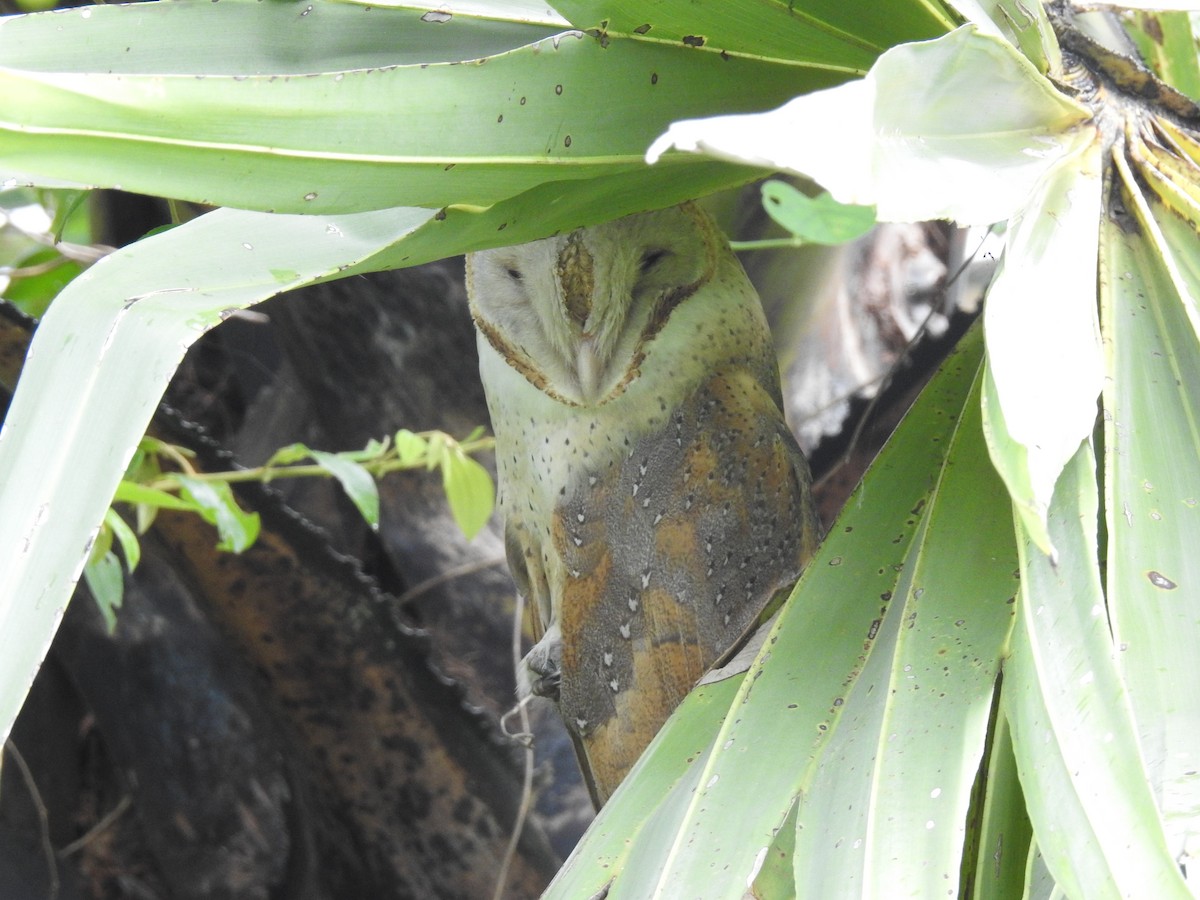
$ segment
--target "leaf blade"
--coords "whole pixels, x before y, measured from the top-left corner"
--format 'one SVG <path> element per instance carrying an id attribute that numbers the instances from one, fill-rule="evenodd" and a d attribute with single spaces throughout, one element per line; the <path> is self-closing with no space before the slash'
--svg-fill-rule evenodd
<path id="1" fill-rule="evenodd" d="M 380 501 L 378 489 L 374 479 L 368 471 L 359 463 L 338 454 L 310 449 L 309 453 L 321 468 L 338 480 L 346 494 L 368 524 L 375 531 L 379 529 L 380 513 Z"/>

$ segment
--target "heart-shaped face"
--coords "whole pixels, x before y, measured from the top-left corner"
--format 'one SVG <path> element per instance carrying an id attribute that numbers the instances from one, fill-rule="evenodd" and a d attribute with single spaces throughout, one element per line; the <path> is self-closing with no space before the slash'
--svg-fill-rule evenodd
<path id="1" fill-rule="evenodd" d="M 714 224 L 692 203 L 513 248 L 473 254 L 468 261 L 468 286 L 480 340 L 481 369 L 497 439 L 497 462 L 509 565 L 519 589 L 536 611 L 542 638 L 526 658 L 522 683 L 528 691 L 556 698 L 598 805 L 606 800 L 677 704 L 707 669 L 736 647 L 778 593 L 790 587 L 817 541 L 806 465 L 783 420 L 774 352 L 757 296 Z"/>

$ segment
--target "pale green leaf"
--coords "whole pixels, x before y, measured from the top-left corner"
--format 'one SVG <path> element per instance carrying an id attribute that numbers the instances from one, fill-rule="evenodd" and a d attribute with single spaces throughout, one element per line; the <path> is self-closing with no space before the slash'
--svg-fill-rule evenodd
<path id="1" fill-rule="evenodd" d="M 205 481 L 189 476 L 179 475 L 178 479 L 182 487 L 183 495 L 198 505 L 198 513 L 217 528 L 219 549 L 240 553 L 249 548 L 257 539 L 260 528 L 260 520 L 257 513 L 248 513 L 240 508 L 228 483 Z"/>
<path id="2" fill-rule="evenodd" d="M 145 505 L 161 508 L 192 511 L 196 510 L 196 505 L 173 494 L 134 482 L 122 480 L 117 487 L 113 498 L 114 502 L 122 502 L 138 505 Z"/>
<path id="3" fill-rule="evenodd" d="M 1097 495 L 1095 462 L 1088 443 L 1084 443 L 1063 472 L 1049 511 L 1049 534 L 1059 553 L 1056 565 L 1025 534 L 1020 516 L 1016 516 L 1021 573 L 1018 619 L 1003 683 L 1002 708 L 1012 728 L 1014 750 L 1034 832 L 1050 873 L 1069 896 L 1100 899 L 1125 897 L 1186 898 L 1191 896 L 1167 847 L 1162 822 L 1152 794 L 1126 690 L 1115 657 L 1097 560 Z"/>
<path id="4" fill-rule="evenodd" d="M 1154 11 L 1159 10 L 1174 10 L 1189 12 L 1196 10 L 1196 0 L 1120 0 L 1120 6 L 1129 9 L 1138 9 Z"/>
<path id="5" fill-rule="evenodd" d="M 468 539 L 473 538 L 483 527 L 491 516 L 495 500 L 495 489 L 491 476 L 483 466 L 454 447 L 443 454 L 441 464 L 444 488 L 451 512 L 457 524 Z"/>
<path id="6" fill-rule="evenodd" d="M 675 117 L 770 108 L 803 91 L 828 86 L 844 77 L 840 72 L 743 57 L 729 58 L 646 40 L 602 40 L 578 32 L 554 33 L 542 27 L 463 17 L 460 24 L 472 41 L 464 58 L 454 37 L 458 15 L 445 31 L 410 11 L 330 3 L 183 0 L 171 3 L 87 7 L 0 23 L 0 172 L 21 182 L 57 179 L 244 208 L 317 214 L 405 206 L 488 205 L 549 180 L 594 179 L 642 169 L 645 148 Z M 346 19 L 353 35 L 374 28 L 369 62 L 355 58 L 353 39 L 325 41 Z M 75 63 L 63 52 L 65 28 L 87 49 L 85 63 Z M 163 54 L 179 44 L 180 28 L 189 36 L 172 63 Z M 679 158 L 675 164 L 690 168 L 696 159 Z"/>
<path id="7" fill-rule="evenodd" d="M 6 473 L 0 505 L 0 733 L 7 732 L 44 653 L 83 564 L 88 538 L 102 519 L 126 465 L 139 442 L 167 382 L 189 344 L 233 310 L 267 298 L 282 289 L 268 271 L 284 259 L 312 279 L 370 255 L 430 218 L 428 211 L 403 210 L 338 218 L 279 217 L 220 210 L 110 255 L 75 280 L 53 304 L 38 329 L 0 435 L 0 470 Z M 54 397 L 53 415 L 46 400 Z"/>
<path id="8" fill-rule="evenodd" d="M 854 240 L 868 232 L 875 224 L 874 210 L 870 207 L 852 206 L 838 203 L 827 192 L 810 198 L 785 181 L 769 180 L 762 185 L 763 206 L 772 219 L 799 239 L 808 242 L 822 244 L 840 244 Z"/>
<path id="9" fill-rule="evenodd" d="M 1163 816 L 1171 855 L 1185 864 L 1194 882 L 1200 847 L 1200 692 L 1180 688 L 1200 681 L 1200 556 L 1195 551 L 1200 542 L 1200 341 L 1187 310 L 1200 285 L 1196 277 L 1197 238 L 1194 228 L 1152 199 L 1148 207 L 1139 195 L 1125 191 L 1127 214 L 1115 213 L 1103 222 L 1101 296 L 1110 371 L 1105 386 L 1105 464 L 1108 603 L 1118 664 L 1127 684 L 1150 784 Z"/>
<path id="10" fill-rule="evenodd" d="M 985 772 L 986 778 L 977 845 L 967 847 L 968 858 L 974 865 L 972 897 L 976 900 L 1011 900 L 1022 895 L 1026 881 L 1026 864 L 1032 839 L 1032 831 L 1025 809 L 1007 720 L 1001 715 L 993 724 L 993 734 Z"/>
<path id="11" fill-rule="evenodd" d="M 1066 896 L 1058 886 L 1048 868 L 1044 857 L 1035 841 L 1029 845 L 1029 850 L 1025 870 L 1025 886 L 1021 896 L 1022 900 L 1066 900 Z"/>
<path id="12" fill-rule="evenodd" d="M 1028 206 L 1009 224 L 1003 260 L 987 296 L 984 316 L 990 378 L 986 395 L 989 451 L 1021 515 L 1026 530 L 1045 553 L 1054 550 L 1045 529 L 1045 516 L 1060 471 L 1094 427 L 1103 374 L 1095 295 L 1099 217 L 1101 212 L 1100 147 L 1095 145 L 1052 168 L 1038 185 Z"/>
<path id="13" fill-rule="evenodd" d="M 109 551 L 96 561 L 88 563 L 84 569 L 84 576 L 89 590 L 102 615 L 109 633 L 113 633 L 116 626 L 116 611 L 123 604 L 124 574 L 122 565 L 115 553 Z"/>
<path id="14" fill-rule="evenodd" d="M 647 158 L 655 162 L 670 147 L 802 173 L 816 180 L 843 204 L 875 205 L 881 222 L 949 218 L 964 224 L 989 224 L 1009 218 L 1020 209 L 1044 172 L 1057 160 L 1091 141 L 1094 129 L 1085 108 L 1059 91 L 1004 39 L 980 33 L 974 26 L 964 26 L 941 39 L 893 48 L 882 55 L 864 79 L 803 96 L 770 113 L 678 121 L 652 145 Z M 800 139 L 811 134 L 823 135 L 821 140 Z"/>
<path id="15" fill-rule="evenodd" d="M 428 442 L 422 437 L 406 429 L 401 429 L 394 434 L 393 442 L 398 461 L 405 465 L 413 465 L 423 461 L 428 451 Z"/>
<path id="16" fill-rule="evenodd" d="M 456 17 L 475 16 L 513 22 L 524 22 L 562 28 L 570 24 L 548 5 L 540 0 L 454 0 L 448 3 L 441 0 L 372 0 L 332 0 L 332 2 L 345 2 L 368 6 L 415 10 L 423 12 L 423 21 L 439 25 L 452 21 Z"/>
<path id="17" fill-rule="evenodd" d="M 354 450 L 340 451 L 339 456 L 360 463 L 377 460 L 384 456 L 387 451 L 386 442 L 371 438 L 362 450 Z"/>
<path id="18" fill-rule="evenodd" d="M 301 442 L 296 442 L 276 449 L 262 465 L 266 467 L 283 466 L 299 462 L 304 459 L 313 458 L 313 451 L 305 444 Z"/>
<path id="19" fill-rule="evenodd" d="M 978 376 L 948 442 L 939 448 L 946 458 L 924 509 L 909 514 L 922 522 L 897 576 L 896 585 L 862 669 L 844 697 L 845 709 L 801 804 L 794 870 L 799 896 L 832 897 L 853 884 L 866 896 L 934 896 L 959 877 L 971 792 L 984 751 L 995 684 L 1014 613 L 1016 554 L 1004 491 L 988 459 L 981 429 Z"/>
<path id="20" fill-rule="evenodd" d="M 1055 36 L 1042 3 L 1028 3 L 1023 0 L 951 0 L 965 19 L 974 23 L 985 33 L 1003 36 L 1022 52 L 1041 73 L 1062 71 L 1061 56 Z"/>
<path id="21" fill-rule="evenodd" d="M 1142 57 L 1161 79 L 1194 100 L 1200 99 L 1200 68 L 1192 26 L 1187 12 L 1143 12 L 1127 17 L 1128 31 L 1136 43 Z M 1189 9 L 1195 9 L 1197 4 L 1191 4 Z"/>
<path id="22" fill-rule="evenodd" d="M 659 0 L 652 4 L 631 0 L 613 0 L 600 6 L 592 0 L 559 0 L 554 7 L 580 29 L 602 28 L 609 39 L 628 38 L 684 46 L 695 52 L 778 60 L 789 64 L 821 67 L 851 75 L 864 73 L 880 51 L 898 43 L 935 37 L 949 30 L 955 23 L 951 15 L 936 1 L 893 0 L 886 4 L 848 4 L 840 0 L 807 0 L 785 3 L 774 0 L 728 0 L 718 3 L 697 3 L 692 0 Z"/>
<path id="23" fill-rule="evenodd" d="M 775 838 L 774 842 L 762 855 L 761 864 L 753 879 L 751 890 L 754 897 L 766 900 L 789 900 L 797 897 L 794 863 L 799 803 L 796 802 Z"/>
<path id="24" fill-rule="evenodd" d="M 141 555 L 141 547 L 137 536 L 133 530 L 116 511 L 110 508 L 105 515 L 104 523 L 121 546 L 124 556 L 126 567 L 130 573 L 135 571 L 140 561 Z"/>
<path id="25" fill-rule="evenodd" d="M 239 75 L 289 76 L 479 59 L 561 33 L 562 21 L 531 22 L 462 12 L 446 23 L 422 21 L 418 4 L 394 4 L 401 8 L 382 12 L 337 2 L 248 2 L 244 0 L 221 0 L 216 8 L 209 0 L 147 3 L 132 12 L 115 4 L 57 10 L 53 15 L 6 18 L 0 28 L 0 58 L 7 69 L 78 74 L 117 72 L 145 75 Z M 52 54 L 49 33 L 52 29 L 72 52 Z"/>
<path id="26" fill-rule="evenodd" d="M 86 565 L 96 564 L 111 552 L 114 539 L 112 531 L 105 520 L 96 532 L 94 540 L 87 555 Z"/>
<path id="27" fill-rule="evenodd" d="M 318 465 L 337 479 L 349 498 L 372 529 L 377 531 L 379 526 L 380 506 L 378 488 L 371 474 L 357 462 L 335 453 L 312 450 L 311 455 Z"/>

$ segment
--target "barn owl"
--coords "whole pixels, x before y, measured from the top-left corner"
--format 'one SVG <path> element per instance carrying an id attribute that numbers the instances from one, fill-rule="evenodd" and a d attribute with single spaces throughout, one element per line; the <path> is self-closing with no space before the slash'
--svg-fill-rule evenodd
<path id="1" fill-rule="evenodd" d="M 596 806 L 605 802 L 665 720 L 705 671 L 737 647 L 769 604 L 792 585 L 818 540 L 807 466 L 784 421 L 776 358 L 758 297 L 718 228 L 698 206 L 688 203 L 518 246 L 472 253 L 467 260 L 468 293 L 478 334 L 481 372 L 495 433 L 499 494 L 509 566 L 519 590 L 535 610 L 540 639 L 523 661 L 522 690 L 556 699 Z"/>

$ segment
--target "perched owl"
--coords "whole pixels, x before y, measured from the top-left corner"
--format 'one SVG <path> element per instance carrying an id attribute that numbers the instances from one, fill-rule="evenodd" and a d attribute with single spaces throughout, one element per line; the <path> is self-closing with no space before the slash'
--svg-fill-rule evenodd
<path id="1" fill-rule="evenodd" d="M 783 419 L 776 358 L 757 295 L 716 225 L 691 203 L 508 248 L 473 253 L 467 260 L 468 291 L 479 338 L 480 366 L 496 437 L 496 455 L 509 565 L 519 589 L 536 611 L 541 638 L 524 660 L 523 689 L 556 699 L 597 807 L 608 798 L 672 711 L 706 670 L 735 649 L 774 598 L 793 584 L 818 540 L 806 464 Z"/>

